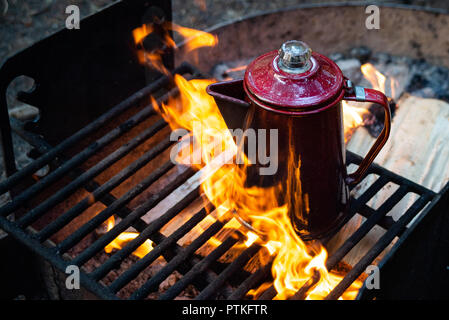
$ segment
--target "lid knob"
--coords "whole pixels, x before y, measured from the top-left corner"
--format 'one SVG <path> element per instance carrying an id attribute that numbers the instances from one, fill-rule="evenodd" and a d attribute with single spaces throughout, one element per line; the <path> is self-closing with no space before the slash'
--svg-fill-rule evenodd
<path id="1" fill-rule="evenodd" d="M 312 52 L 311 48 L 305 43 L 301 41 L 295 40 L 291 40 L 282 44 L 281 48 L 279 50 L 279 57 L 278 64 L 279 68 L 286 72 L 291 73 L 297 74 L 306 72 L 311 68 L 312 64 L 310 59 Z"/>

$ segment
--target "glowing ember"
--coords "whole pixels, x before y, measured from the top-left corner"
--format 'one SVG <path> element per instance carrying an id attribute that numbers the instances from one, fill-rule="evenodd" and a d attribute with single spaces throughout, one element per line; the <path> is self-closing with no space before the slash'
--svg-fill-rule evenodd
<path id="1" fill-rule="evenodd" d="M 247 233 L 247 239 L 244 244 L 245 244 L 246 247 L 250 247 L 259 237 L 254 233 L 250 231 L 248 232 Z"/>

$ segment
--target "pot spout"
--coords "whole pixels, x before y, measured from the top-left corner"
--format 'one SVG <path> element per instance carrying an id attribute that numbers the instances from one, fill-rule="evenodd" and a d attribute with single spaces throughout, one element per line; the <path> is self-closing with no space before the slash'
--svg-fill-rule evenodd
<path id="1" fill-rule="evenodd" d="M 234 80 L 222 82 L 218 82 L 210 85 L 207 87 L 206 92 L 213 97 L 224 119 L 226 124 L 229 129 L 243 129 L 245 118 L 251 104 L 245 101 L 245 93 L 243 87 L 243 79 L 239 80 Z"/>

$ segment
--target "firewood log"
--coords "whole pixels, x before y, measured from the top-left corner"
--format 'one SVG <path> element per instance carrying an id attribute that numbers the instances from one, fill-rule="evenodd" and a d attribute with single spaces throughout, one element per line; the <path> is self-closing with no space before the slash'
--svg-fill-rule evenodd
<path id="1" fill-rule="evenodd" d="M 398 101 L 398 109 L 392 123 L 391 134 L 387 143 L 374 161 L 385 168 L 436 192 L 440 191 L 449 179 L 449 104 L 435 99 L 426 99 L 410 96 L 405 96 Z M 369 250 L 385 231 L 383 228 L 376 226 L 343 260 L 352 266 Z M 354 133 L 346 148 L 360 155 L 365 155 L 374 142 L 374 138 L 370 136 L 365 128 L 361 127 Z M 330 254 L 335 250 L 366 220 L 357 214 L 329 243 L 328 248 Z M 409 194 L 388 213 L 394 220 L 398 219 L 415 200 L 416 196 Z M 372 198 L 368 204 L 377 209 L 398 187 L 388 184 L 384 189 Z M 360 188 L 356 188 L 355 195 L 372 183 L 375 178 L 371 176 L 361 182 Z"/>

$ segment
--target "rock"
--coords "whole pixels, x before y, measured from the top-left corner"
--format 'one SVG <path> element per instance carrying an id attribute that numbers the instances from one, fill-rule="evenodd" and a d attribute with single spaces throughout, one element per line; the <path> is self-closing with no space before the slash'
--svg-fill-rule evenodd
<path id="1" fill-rule="evenodd" d="M 431 88 L 429 87 L 427 87 L 413 92 L 413 95 L 416 96 L 423 98 L 434 98 L 436 95 L 435 91 Z"/>
<path id="2" fill-rule="evenodd" d="M 175 270 L 175 272 L 167 277 L 159 286 L 159 290 L 163 292 L 164 292 L 174 285 L 182 276 L 177 272 Z"/>
<path id="3" fill-rule="evenodd" d="M 227 71 L 229 68 L 229 66 L 228 65 L 224 63 L 220 63 L 220 64 L 215 65 L 212 70 L 211 73 L 213 77 L 214 78 L 218 80 L 216 81 L 223 81 L 227 79 L 228 75 L 227 76 Z"/>
<path id="4" fill-rule="evenodd" d="M 373 60 L 378 63 L 381 64 L 386 64 L 390 62 L 391 60 L 391 56 L 389 54 L 385 53 L 374 53 L 372 56 Z"/>
<path id="5" fill-rule="evenodd" d="M 370 57 L 371 57 L 372 51 L 368 48 L 364 46 L 360 46 L 362 47 L 356 47 L 350 50 L 349 55 L 352 58 L 354 58 L 358 60 L 363 64 L 369 61 Z"/>

